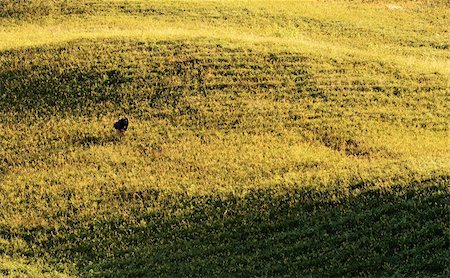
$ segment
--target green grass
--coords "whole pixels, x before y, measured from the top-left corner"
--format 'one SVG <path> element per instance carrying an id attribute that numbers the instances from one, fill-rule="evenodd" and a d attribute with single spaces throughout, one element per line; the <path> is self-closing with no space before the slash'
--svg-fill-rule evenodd
<path id="1" fill-rule="evenodd" d="M 45 276 L 141 277 L 216 276 L 224 277 L 291 276 L 392 276 L 447 277 L 450 272 L 449 188 L 450 182 L 449 98 L 448 5 L 445 1 L 248 1 L 0 1 L 0 221 L 0 275 L 40 277 Z M 124 138 L 118 138 L 111 125 L 121 114 L 130 117 L 130 127 Z"/>

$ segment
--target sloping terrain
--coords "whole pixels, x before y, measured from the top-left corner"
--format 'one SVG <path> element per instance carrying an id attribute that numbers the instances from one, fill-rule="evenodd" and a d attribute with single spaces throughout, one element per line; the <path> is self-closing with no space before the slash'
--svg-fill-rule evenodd
<path id="1" fill-rule="evenodd" d="M 450 273 L 449 187 L 450 183 L 448 10 L 446 1 L 291 1 L 109 1 L 0 1 L 0 192 L 0 273 L 7 276 L 93 276 L 97 277 L 260 276 L 446 276 Z M 123 139 L 115 134 L 112 123 L 124 114 L 130 119 L 130 127 Z"/>

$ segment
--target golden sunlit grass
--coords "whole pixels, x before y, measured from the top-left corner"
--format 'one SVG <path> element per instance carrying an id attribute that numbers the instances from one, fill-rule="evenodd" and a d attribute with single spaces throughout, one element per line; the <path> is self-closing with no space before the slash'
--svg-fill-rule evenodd
<path id="1" fill-rule="evenodd" d="M 0 1 L 0 113 L 0 267 L 1 275 L 49 276 L 201 276 L 427 276 L 448 274 L 448 207 L 444 203 L 449 194 L 450 158 L 448 91 L 450 61 L 446 2 L 434 1 L 112 1 Z M 125 113 L 131 124 L 124 137 L 117 136 L 111 124 Z"/>

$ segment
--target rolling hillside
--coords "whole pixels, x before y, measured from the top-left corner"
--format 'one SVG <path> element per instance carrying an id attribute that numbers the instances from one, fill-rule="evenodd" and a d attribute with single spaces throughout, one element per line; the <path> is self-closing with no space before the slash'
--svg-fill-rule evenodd
<path id="1" fill-rule="evenodd" d="M 35 277 L 329 277 L 382 276 L 447 277 L 450 273 L 450 183 L 449 90 L 450 73 L 449 4 L 445 1 L 256 1 L 121 1 L 107 0 L 85 1 L 22 1 L 0 0 L 0 276 Z M 123 139 L 115 133 L 112 123 L 126 114 L 131 124 Z"/>

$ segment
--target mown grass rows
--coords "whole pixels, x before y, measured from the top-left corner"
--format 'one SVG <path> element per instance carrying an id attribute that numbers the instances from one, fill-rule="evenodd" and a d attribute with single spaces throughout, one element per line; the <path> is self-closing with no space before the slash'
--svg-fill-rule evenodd
<path id="1" fill-rule="evenodd" d="M 321 89 L 317 85 L 329 72 L 315 71 L 321 61 L 292 53 L 264 53 L 184 42 L 153 42 L 104 40 L 84 41 L 53 47 L 3 52 L 1 109 L 9 118 L 2 118 L 2 154 L 2 252 L 8 256 L 46 257 L 62 272 L 98 275 L 183 275 L 189 273 L 244 275 L 282 275 L 319 273 L 323 275 L 406 274 L 442 273 L 445 269 L 445 209 L 441 206 L 447 191 L 446 169 L 438 161 L 445 160 L 445 126 L 423 126 L 409 132 L 410 125 L 395 118 L 396 111 L 388 110 L 387 124 L 370 125 L 370 118 L 377 113 L 380 98 L 407 111 L 409 104 L 418 107 L 434 98 L 437 102 L 421 108 L 437 115 L 420 119 L 430 124 L 443 122 L 444 99 L 439 89 L 428 95 L 413 88 L 397 96 L 382 91 L 360 90 L 337 94 L 333 88 Z M 119 141 L 112 133 L 110 122 L 120 113 L 126 113 L 133 119 L 128 138 Z M 405 145 L 404 134 L 426 139 L 432 134 L 436 138 L 415 154 L 419 138 Z M 335 80 L 345 80 L 348 70 L 335 67 Z M 430 178 L 430 192 L 420 193 L 425 178 Z M 411 222 L 423 223 L 425 214 L 432 219 L 408 231 Z M 396 194 L 382 188 L 401 184 Z M 437 239 L 422 247 L 429 239 L 428 229 Z M 395 208 L 405 211 L 406 216 L 394 214 Z M 408 189 L 401 189 L 415 180 L 419 182 Z M 346 113 L 347 120 L 335 120 L 342 113 Z M 432 77 L 439 84 L 440 76 Z"/>
<path id="2" fill-rule="evenodd" d="M 106 1 L 64 2 L 74 10 L 60 11 L 59 1 L 46 13 L 32 5 L 51 5 L 51 2 L 23 2 L 0 1 L 9 5 L 7 17 L 27 18 L 28 24 L 77 20 L 99 16 L 99 24 L 106 24 L 108 16 L 128 15 L 113 24 L 123 27 L 126 20 L 154 17 L 162 22 L 200 26 L 246 27 L 261 35 L 279 36 L 281 40 L 307 34 L 319 43 L 332 41 L 340 51 L 351 45 L 356 52 L 340 55 L 295 49 L 257 46 L 204 39 L 159 41 L 143 39 L 84 39 L 51 45 L 5 50 L 0 53 L 0 188 L 0 274 L 8 274 L 96 276 L 287 276 L 448 276 L 448 224 L 449 166 L 447 78 L 441 68 L 410 67 L 375 52 L 371 55 L 356 51 L 372 44 L 395 49 L 399 55 L 432 56 L 442 65 L 446 42 L 433 35 L 442 31 L 440 11 L 427 5 L 429 15 L 417 4 L 404 2 L 406 10 L 401 17 L 387 16 L 385 4 L 354 4 L 307 2 L 279 5 L 268 11 L 268 3 L 252 2 L 247 8 L 236 2 L 225 5 L 209 2 L 193 7 L 190 3 L 116 2 L 105 5 Z M 122 140 L 113 133 L 112 124 L 120 114 L 128 114 L 131 126 Z M 293 6 L 305 8 L 305 17 L 294 16 Z M 23 21 L 4 18 L 0 22 L 12 25 Z M 317 7 L 339 11 L 332 17 Z M 354 38 L 356 33 L 367 37 L 364 41 Z"/>
<path id="3" fill-rule="evenodd" d="M 120 217 L 111 215 L 88 220 L 76 220 L 72 216 L 66 225 L 58 228 L 42 226 L 32 229 L 21 229 L 7 232 L 3 229 L 2 237 L 11 240 L 2 251 L 9 253 L 14 252 L 33 257 L 46 254 L 52 258 L 50 262 L 77 262 L 83 275 L 120 277 L 121 275 L 144 276 L 202 275 L 277 276 L 304 275 L 346 276 L 371 275 L 409 275 L 426 276 L 445 273 L 448 260 L 448 210 L 444 204 L 448 194 L 448 177 L 384 190 L 376 187 L 359 185 L 348 195 L 338 191 L 321 192 L 305 189 L 279 189 L 251 190 L 241 197 L 231 194 L 217 194 L 199 196 L 183 193 L 177 194 L 156 190 L 139 190 L 132 192 L 122 192 L 118 196 L 126 206 L 132 206 L 131 214 Z"/>
<path id="4" fill-rule="evenodd" d="M 445 51 L 449 46 L 448 42 L 443 41 L 440 36 L 445 36 L 446 26 L 442 10 L 448 7 L 444 1 L 422 1 L 418 4 L 414 1 L 399 1 L 407 7 L 397 12 L 392 11 L 392 17 L 385 18 L 386 5 L 370 3 L 363 5 L 359 3 L 350 3 L 328 2 L 326 7 L 320 7 L 340 11 L 333 17 L 328 17 L 327 13 L 315 11 L 321 5 L 320 1 L 299 3 L 295 1 L 282 5 L 278 5 L 261 1 L 253 1 L 249 6 L 232 0 L 226 3 L 200 2 L 193 4 L 180 1 L 173 1 L 165 3 L 150 1 L 64 1 L 55 0 L 49 1 L 16 1 L 4 0 L 0 2 L 2 6 L 2 18 L 14 18 L 36 20 L 42 17 L 89 16 L 114 14 L 118 16 L 132 16 L 152 18 L 164 21 L 168 24 L 179 22 L 181 17 L 187 22 L 203 23 L 212 26 L 220 26 L 224 25 L 242 28 L 256 29 L 263 33 L 276 35 L 281 38 L 286 36 L 295 38 L 309 36 L 315 39 L 323 39 L 327 41 L 338 41 L 353 47 L 364 49 L 373 45 L 391 45 L 391 50 L 403 52 L 410 55 L 418 55 L 427 56 L 431 52 L 435 55 L 445 57 Z M 373 22 L 366 17 L 359 15 L 362 10 L 374 18 L 379 18 L 379 21 Z M 431 22 L 424 11 L 423 6 L 435 17 Z M 415 17 L 414 20 L 404 20 L 410 17 Z M 300 14 L 292 11 L 301 10 Z M 285 8 L 292 5 L 293 9 Z M 354 45 L 355 39 L 359 43 Z"/>
<path id="5" fill-rule="evenodd" d="M 2 162 L 3 168 L 39 160 L 39 156 L 60 149 L 66 151 L 69 146 L 57 141 L 68 137 L 80 137 L 80 144 L 101 144 L 115 141 L 103 132 L 103 139 L 97 135 L 89 134 L 91 125 L 88 121 L 81 121 L 75 135 L 69 127 L 60 135 L 52 136 L 48 126 L 33 135 L 36 141 L 31 141 L 26 149 L 24 139 L 14 140 L 17 121 L 34 122 L 34 129 L 39 129 L 40 123 L 32 118 L 39 116 L 40 121 L 53 114 L 75 117 L 107 117 L 124 113 L 140 119 L 162 121 L 171 125 L 210 130 L 247 132 L 254 134 L 272 132 L 283 134 L 287 129 L 298 133 L 300 140 L 315 140 L 336 151 L 343 151 L 349 155 L 398 158 L 397 150 L 381 145 L 369 146 L 362 137 L 363 130 L 370 127 L 363 122 L 383 120 L 387 123 L 408 127 L 412 125 L 441 132 L 448 129 L 445 119 L 445 102 L 440 92 L 433 89 L 432 93 L 418 93 L 412 88 L 404 92 L 407 96 L 392 96 L 388 93 L 361 90 L 344 94 L 318 88 L 316 80 L 330 72 L 313 71 L 319 62 L 293 53 L 271 53 L 261 55 L 250 50 L 228 49 L 211 45 L 200 47 L 191 43 L 145 43 L 137 41 L 85 41 L 56 48 L 38 48 L 33 50 L 4 52 L 1 85 L 2 90 L 0 106 L 6 116 L 2 120 L 9 131 L 2 135 L 6 153 Z M 404 106 L 401 110 L 387 109 L 380 113 L 377 107 L 383 99 L 387 106 L 397 107 Z M 337 123 L 330 116 L 346 113 L 349 120 Z M 345 71 L 337 67 L 333 70 L 343 74 L 334 76 L 336 81 L 348 79 Z M 404 112 L 414 109 L 413 118 Z M 417 113 L 417 109 L 424 109 L 424 117 Z M 381 130 L 376 129 L 372 132 L 378 137 Z M 72 125 L 79 125 L 76 120 L 70 121 Z M 435 82 L 442 83 L 438 75 Z M 362 126 L 355 128 L 356 122 Z"/>
<path id="6" fill-rule="evenodd" d="M 236 131 L 255 134 L 271 132 L 282 134 L 289 130 L 298 134 L 300 140 L 317 141 L 337 151 L 343 151 L 349 155 L 398 158 L 398 150 L 370 142 L 390 130 L 417 127 L 416 137 L 419 133 L 435 132 L 436 138 L 443 138 L 448 127 L 445 117 L 446 109 L 444 81 L 440 75 L 427 77 L 438 85 L 438 89 L 422 85 L 424 92 L 417 92 L 417 88 L 407 86 L 411 79 L 420 84 L 422 77 L 410 73 L 402 77 L 395 74 L 392 78 L 400 82 L 406 82 L 402 95 L 394 95 L 383 90 L 359 89 L 353 92 L 339 86 L 335 88 L 320 88 L 320 78 L 326 78 L 330 71 L 315 71 L 322 61 L 292 53 L 255 53 L 250 50 L 230 49 L 212 45 L 200 46 L 190 43 L 146 43 L 132 40 L 128 41 L 101 40 L 97 41 L 85 41 L 56 48 L 37 48 L 33 50 L 3 52 L 0 107 L 7 116 L 2 119 L 8 130 L 18 128 L 14 122 L 34 123 L 38 130 L 39 124 L 33 117 L 38 116 L 40 120 L 54 114 L 70 117 L 108 117 L 125 113 L 142 120 L 161 121 L 174 126 L 223 131 Z M 334 66 L 334 82 L 348 82 L 348 72 L 352 70 L 361 75 L 359 82 L 363 82 L 365 76 L 361 73 L 366 66 L 363 62 L 359 67 L 345 68 Z M 65 138 L 71 127 L 53 139 L 47 134 L 41 137 L 40 150 L 45 152 L 55 147 L 59 138 Z M 89 135 L 90 121 L 80 121 L 87 128 L 80 139 L 82 144 L 109 142 L 108 136 L 102 139 L 95 135 Z M 22 148 L 12 137 L 16 134 L 12 131 L 3 133 L 4 141 L 11 154 Z M 10 162 L 3 160 L 3 165 L 21 164 L 10 157 Z M 346 119 L 337 121 L 332 118 L 345 114 Z M 22 161 L 35 160 L 26 155 Z M 373 73 L 375 67 L 369 67 L 368 72 Z M 381 74 L 388 69 L 380 68 Z M 75 119 L 71 125 L 78 125 Z M 385 109 L 379 108 L 381 102 Z"/>
<path id="7" fill-rule="evenodd" d="M 200 47 L 191 43 L 157 43 L 149 45 L 137 41 L 117 42 L 107 40 L 94 43 L 82 41 L 74 46 L 67 45 L 56 49 L 44 48 L 29 50 L 22 54 L 18 51 L 5 51 L 2 56 L 2 110 L 19 109 L 26 111 L 54 113 L 56 109 L 84 114 L 108 112 L 121 106 L 128 107 L 150 99 L 154 108 L 175 107 L 179 101 L 201 96 L 214 98 L 231 95 L 238 96 L 247 95 L 298 103 L 312 97 L 312 102 L 337 103 L 372 107 L 383 101 L 390 105 L 416 109 L 425 104 L 425 110 L 444 116 L 445 104 L 442 100 L 446 89 L 446 78 L 438 74 L 425 76 L 414 72 L 399 72 L 392 65 L 359 63 L 350 66 L 346 61 L 334 62 L 318 60 L 293 53 L 259 55 L 248 50 L 235 50 L 212 46 Z"/>

